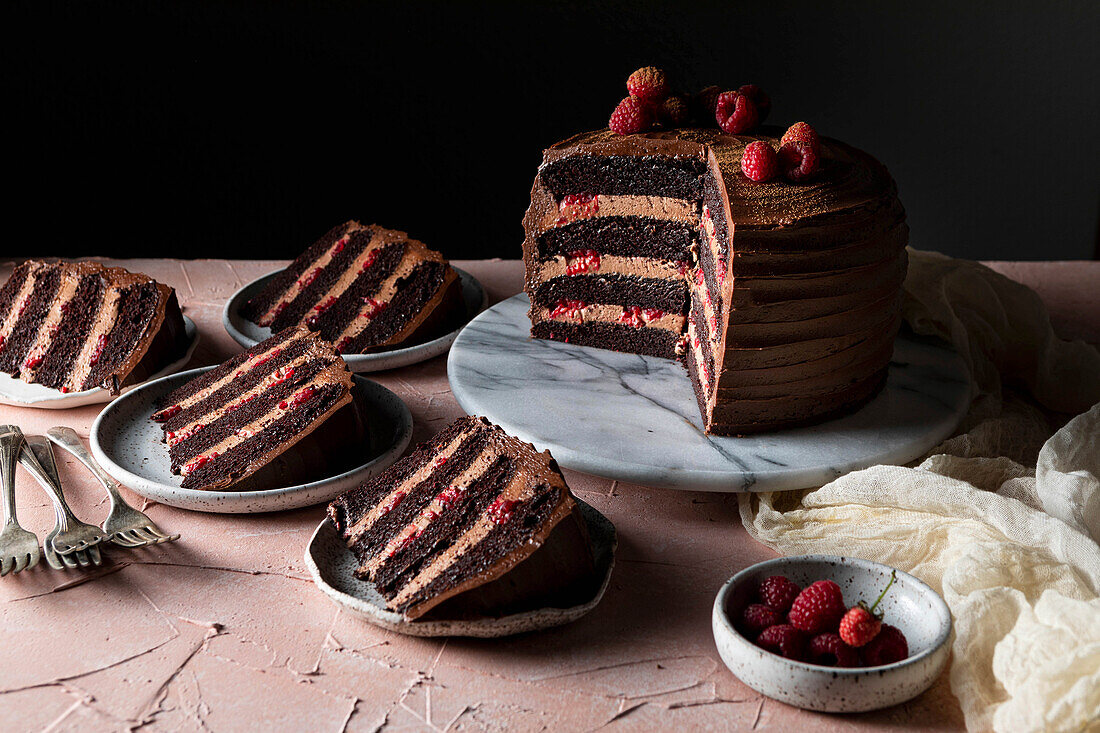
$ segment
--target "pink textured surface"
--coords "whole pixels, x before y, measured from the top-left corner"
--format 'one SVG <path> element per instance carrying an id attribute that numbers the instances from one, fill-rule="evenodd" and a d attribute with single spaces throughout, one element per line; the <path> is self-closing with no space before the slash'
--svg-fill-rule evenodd
<path id="1" fill-rule="evenodd" d="M 742 684 L 720 663 L 711 636 L 709 614 L 714 595 L 728 576 L 774 553 L 749 539 L 741 525 L 734 496 L 654 490 L 565 471 L 571 488 L 615 522 L 620 538 L 617 567 L 605 600 L 589 617 L 561 629 L 495 641 L 413 639 L 388 633 L 342 613 L 311 584 L 302 561 L 304 545 L 323 514 L 322 507 L 271 515 L 206 515 L 155 505 L 143 507 L 162 528 L 184 535 L 177 544 L 135 551 L 110 548 L 106 565 L 89 572 L 53 572 L 43 561 L 36 570 L 0 580 L 0 730 L 126 729 L 140 724 L 152 730 L 212 730 L 537 729 L 701 729 L 820 730 L 893 728 L 960 729 L 963 718 L 944 675 L 928 692 L 901 707 L 846 717 L 809 713 L 765 699 Z M 190 366 L 216 363 L 239 350 L 220 325 L 222 303 L 241 285 L 280 266 L 278 262 L 134 260 L 119 263 L 175 286 L 186 313 L 198 323 L 203 338 Z M 1047 303 L 1059 332 L 1100 344 L 1100 263 L 991 263 L 996 270 L 1035 288 Z M 414 441 L 425 440 L 462 413 L 447 387 L 445 356 L 407 368 L 371 376 L 407 401 L 416 422 Z M 107 498 L 78 463 L 58 451 L 61 476 L 77 515 L 101 522 Z M 85 438 L 99 407 L 60 412 L 0 407 L 0 419 L 34 434 L 56 424 L 71 425 Z M 523 266 L 517 261 L 457 262 L 483 281 L 494 303 L 519 291 Z M 44 495 L 21 470 L 18 485 L 20 520 L 41 535 L 52 527 L 52 513 Z M 11 267 L 0 266 L 0 282 Z"/>

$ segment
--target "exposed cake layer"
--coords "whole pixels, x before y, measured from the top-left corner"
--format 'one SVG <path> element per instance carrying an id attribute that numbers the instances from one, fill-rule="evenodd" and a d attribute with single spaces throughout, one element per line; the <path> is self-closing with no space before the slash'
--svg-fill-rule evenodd
<path id="1" fill-rule="evenodd" d="M 91 262 L 50 264 L 31 260 L 19 265 L 0 292 L 0 369 L 26 382 L 39 383 L 66 393 L 101 386 L 116 392 L 124 386 L 141 381 L 178 356 L 186 344 L 183 319 L 173 290 L 145 276 Z"/>
<path id="2" fill-rule="evenodd" d="M 691 243 L 683 280 L 689 301 L 677 350 L 695 384 L 706 430 L 719 433 L 762 430 L 807 422 L 844 410 L 835 403 L 861 404 L 882 382 L 899 320 L 900 292 L 906 269 L 907 226 L 894 184 L 884 167 L 868 155 L 835 140 L 821 139 L 821 172 L 809 183 L 793 184 L 780 178 L 766 183 L 751 183 L 740 171 L 741 154 L 748 143 L 762 139 L 775 146 L 781 130 L 764 129 L 754 135 L 731 136 L 712 129 L 681 129 L 622 136 L 606 130 L 579 135 L 547 149 L 532 191 L 532 204 L 524 221 L 528 295 L 532 295 L 532 335 L 642 353 L 654 353 L 606 326 L 609 317 L 578 323 L 567 308 L 575 302 L 626 303 L 633 284 L 607 271 L 597 298 L 580 298 L 585 278 L 596 274 L 583 263 L 612 254 L 622 261 L 668 258 L 671 232 L 682 226 Z M 678 200 L 677 215 L 646 224 L 631 219 L 627 203 Z M 616 201 L 616 211 L 599 213 L 604 201 Z M 567 317 L 547 318 L 556 303 Z M 695 212 L 694 227 L 685 213 Z"/>
<path id="3" fill-rule="evenodd" d="M 333 501 L 328 514 L 361 564 L 356 574 L 373 582 L 392 609 L 415 619 L 447 599 L 496 580 L 527 560 L 574 510 L 573 500 L 552 458 L 515 439 L 481 418 L 463 417 L 375 479 Z M 563 578 L 578 579 L 592 572 L 591 556 L 584 543 L 582 561 L 554 572 L 559 578 L 546 577 L 543 584 L 560 584 Z"/>
<path id="4" fill-rule="evenodd" d="M 297 461 L 303 471 L 316 473 L 340 460 L 346 447 L 363 445 L 365 430 L 357 416 L 351 392 L 354 380 L 336 349 L 303 327 L 287 329 L 193 380 L 164 397 L 160 409 L 151 417 L 162 424 L 173 472 L 183 475 L 182 487 L 207 490 L 237 487 L 289 451 L 304 452 L 298 443 L 312 438 L 308 449 L 319 454 L 316 461 Z M 324 441 L 318 441 L 316 433 L 330 423 L 341 423 L 341 431 L 329 431 Z M 285 474 L 275 479 L 286 485 L 304 477 Z"/>
<path id="5" fill-rule="evenodd" d="M 441 255 L 401 232 L 363 226 L 353 220 L 330 231 L 279 274 L 241 310 L 246 318 L 276 331 L 295 326 L 308 326 L 346 353 L 361 353 L 397 347 L 418 339 L 431 337 L 456 325 L 465 313 L 458 276 Z"/>

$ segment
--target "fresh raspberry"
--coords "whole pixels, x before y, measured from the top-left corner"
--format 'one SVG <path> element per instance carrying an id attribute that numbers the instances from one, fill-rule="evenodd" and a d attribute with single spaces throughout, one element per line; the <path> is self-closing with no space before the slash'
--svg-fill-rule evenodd
<path id="1" fill-rule="evenodd" d="M 747 84 L 740 87 L 737 91 L 746 96 L 757 106 L 758 116 L 757 124 L 762 124 L 770 112 L 771 106 L 771 102 L 769 96 L 758 86 L 754 84 Z"/>
<path id="2" fill-rule="evenodd" d="M 787 178 L 796 183 L 808 180 L 814 176 L 818 170 L 819 160 L 816 149 L 804 141 L 792 141 L 781 146 L 778 153 L 779 165 Z"/>
<path id="3" fill-rule="evenodd" d="M 903 633 L 896 627 L 889 624 L 883 624 L 879 633 L 859 651 L 864 666 L 877 666 L 889 664 L 906 659 L 909 654 L 907 642 Z"/>
<path id="4" fill-rule="evenodd" d="M 636 70 L 628 78 L 626 84 L 629 94 L 644 104 L 649 105 L 655 105 L 661 102 L 668 94 L 668 86 L 665 72 L 657 67 L 647 66 Z"/>
<path id="5" fill-rule="evenodd" d="M 613 132 L 623 135 L 638 133 L 650 129 L 653 123 L 652 114 L 642 103 L 633 97 L 627 97 L 622 100 L 615 109 L 610 118 L 608 125 Z"/>
<path id="6" fill-rule="evenodd" d="M 756 645 L 766 650 L 790 659 L 802 660 L 804 656 L 806 643 L 806 637 L 800 630 L 789 624 L 780 624 L 769 627 L 760 633 L 756 641 Z"/>
<path id="7" fill-rule="evenodd" d="M 875 610 L 896 579 L 896 571 L 893 571 L 889 581 L 872 606 L 868 607 L 862 600 L 856 606 L 849 609 L 840 622 L 839 633 L 842 639 L 852 647 L 862 647 L 872 640 L 879 633 L 882 623 L 882 613 Z"/>
<path id="8" fill-rule="evenodd" d="M 782 624 L 783 620 L 781 613 L 766 605 L 760 604 L 751 604 L 745 608 L 742 614 L 742 626 L 748 638 L 754 638 L 769 627 Z"/>
<path id="9" fill-rule="evenodd" d="M 790 624 L 801 630 L 811 634 L 817 634 L 836 629 L 840 619 L 846 611 L 841 590 L 835 582 L 830 580 L 820 580 L 801 591 L 794 601 L 788 616 Z"/>
<path id="10" fill-rule="evenodd" d="M 839 632 L 842 639 L 852 647 L 862 647 L 874 638 L 879 632 L 881 628 L 881 620 L 875 616 L 863 603 L 850 609 L 840 621 Z"/>
<path id="11" fill-rule="evenodd" d="M 755 141 L 746 146 L 741 161 L 741 169 L 745 176 L 755 182 L 764 182 L 773 179 L 778 171 L 778 158 L 776 153 L 769 143 L 762 141 Z"/>
<path id="12" fill-rule="evenodd" d="M 760 598 L 764 604 L 782 613 L 789 611 L 793 602 L 802 590 L 796 583 L 784 576 L 770 576 L 762 582 L 759 591 Z"/>
<path id="13" fill-rule="evenodd" d="M 702 126 L 710 126 L 715 124 L 716 119 L 715 110 L 718 96 L 723 92 L 720 87 L 713 85 L 701 90 L 693 96 L 691 101 L 692 115 L 696 123 Z"/>
<path id="14" fill-rule="evenodd" d="M 795 123 L 789 127 L 782 137 L 780 142 L 781 146 L 794 141 L 801 141 L 810 144 L 815 150 L 819 149 L 820 144 L 818 136 L 815 130 L 812 126 L 805 122 L 800 121 Z"/>
<path id="15" fill-rule="evenodd" d="M 673 95 L 668 97 L 662 102 L 658 108 L 658 118 L 663 125 L 670 128 L 675 128 L 684 126 L 689 120 L 689 107 L 686 98 L 680 95 Z"/>
<path id="16" fill-rule="evenodd" d="M 719 127 L 728 134 L 739 134 L 747 131 L 756 126 L 758 119 L 758 112 L 754 103 L 746 96 L 736 91 L 728 91 L 719 95 L 716 102 L 715 115 Z"/>
<path id="17" fill-rule="evenodd" d="M 838 634 L 829 632 L 817 635 L 810 642 L 808 652 L 809 662 L 825 666 L 848 667 L 854 667 L 859 666 L 859 655 L 856 650 L 846 644 Z"/>

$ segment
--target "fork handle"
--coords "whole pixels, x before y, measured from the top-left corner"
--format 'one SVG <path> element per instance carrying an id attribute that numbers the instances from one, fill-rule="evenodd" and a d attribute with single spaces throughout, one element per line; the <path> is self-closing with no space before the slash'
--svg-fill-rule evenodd
<path id="1" fill-rule="evenodd" d="M 54 503 L 56 512 L 63 531 L 68 527 L 68 521 L 78 521 L 66 502 L 60 486 L 45 470 L 29 447 L 24 445 L 24 449 L 20 452 L 19 459 L 23 465 L 39 482 Z"/>
<path id="2" fill-rule="evenodd" d="M 11 425 L 1 425 L 0 430 L 0 475 L 3 481 L 2 492 L 4 518 L 5 524 L 17 524 L 15 498 L 15 463 L 20 452 L 24 441 L 23 434 L 18 427 Z"/>
<path id="3" fill-rule="evenodd" d="M 61 426 L 49 429 L 46 434 L 49 440 L 70 453 L 86 467 L 87 467 L 106 489 L 113 502 L 118 503 L 123 501 L 118 492 L 119 483 L 102 468 L 84 445 L 76 431 L 69 427 Z"/>

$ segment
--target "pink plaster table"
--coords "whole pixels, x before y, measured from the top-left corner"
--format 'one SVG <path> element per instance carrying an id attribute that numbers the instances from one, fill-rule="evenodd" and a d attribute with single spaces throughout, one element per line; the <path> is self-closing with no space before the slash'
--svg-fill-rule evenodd
<path id="1" fill-rule="evenodd" d="M 565 471 L 572 489 L 613 520 L 619 531 L 618 561 L 608 593 L 592 615 L 560 629 L 497 641 L 415 639 L 382 631 L 339 611 L 311 582 L 302 563 L 304 545 L 323 515 L 322 507 L 270 515 L 210 515 L 151 505 L 144 507 L 162 528 L 184 535 L 177 544 L 136 551 L 110 549 L 104 566 L 87 572 L 50 570 L 44 561 L 33 571 L 0 579 L 0 730 L 238 730 L 513 729 L 701 729 L 820 730 L 889 728 L 960 729 L 963 720 L 945 674 L 927 693 L 904 705 L 868 714 L 837 716 L 809 713 L 763 698 L 737 680 L 720 662 L 710 633 L 710 608 L 717 589 L 737 570 L 774 554 L 750 539 L 741 525 L 735 496 L 656 490 Z M 118 263 L 173 285 L 203 338 L 190 366 L 214 364 L 239 350 L 220 325 L 222 304 L 235 289 L 283 264 L 269 261 L 130 260 Z M 993 263 L 996 269 L 1035 288 L 1047 303 L 1060 333 L 1100 344 L 1100 263 Z M 370 376 L 403 397 L 415 418 L 414 442 L 425 440 L 462 413 L 448 389 L 445 356 L 421 364 Z M 101 522 L 107 498 L 73 459 L 58 451 L 61 475 L 78 516 Z M 99 407 L 59 412 L 0 407 L 0 422 L 20 424 L 28 434 L 64 423 L 86 436 Z M 521 289 L 521 263 L 500 260 L 457 263 L 483 281 L 494 303 Z M 24 525 L 43 535 L 53 524 L 46 496 L 20 471 L 19 508 Z M 0 282 L 10 272 L 10 263 L 0 266 Z"/>

